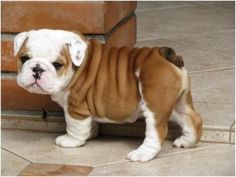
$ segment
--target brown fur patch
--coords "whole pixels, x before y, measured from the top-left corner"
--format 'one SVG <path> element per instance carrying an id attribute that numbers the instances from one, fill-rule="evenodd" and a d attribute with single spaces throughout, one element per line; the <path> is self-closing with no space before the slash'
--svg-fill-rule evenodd
<path id="1" fill-rule="evenodd" d="M 63 67 L 57 71 L 58 75 L 61 76 L 65 74 L 68 69 L 70 69 L 72 66 L 72 61 L 70 55 L 69 50 L 67 46 L 64 46 L 61 51 L 60 54 L 57 59 L 56 62 L 58 62 L 64 65 L 63 66 Z"/>
<path id="2" fill-rule="evenodd" d="M 22 63 L 20 59 L 20 57 L 24 55 L 29 55 L 27 56 L 31 57 L 28 52 L 28 48 L 26 48 L 26 44 L 28 40 L 28 36 L 24 41 L 22 45 L 17 54 L 16 54 L 14 58 L 15 58 L 16 61 L 17 59 L 18 73 L 20 71 L 22 67 Z"/>

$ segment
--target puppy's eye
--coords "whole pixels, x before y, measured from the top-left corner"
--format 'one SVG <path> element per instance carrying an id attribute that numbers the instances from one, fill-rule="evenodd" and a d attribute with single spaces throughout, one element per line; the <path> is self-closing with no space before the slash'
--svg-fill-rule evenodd
<path id="1" fill-rule="evenodd" d="M 56 68 L 54 69 L 58 70 L 64 65 L 58 62 L 53 62 L 52 65 Z"/>
<path id="2" fill-rule="evenodd" d="M 30 58 L 28 55 L 24 55 L 20 57 L 20 59 L 23 65 L 27 60 L 31 59 Z"/>

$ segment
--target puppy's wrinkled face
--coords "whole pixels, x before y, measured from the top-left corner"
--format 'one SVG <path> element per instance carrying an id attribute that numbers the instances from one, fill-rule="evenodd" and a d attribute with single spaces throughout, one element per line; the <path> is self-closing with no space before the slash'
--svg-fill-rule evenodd
<path id="1" fill-rule="evenodd" d="M 17 35 L 14 41 L 14 55 L 17 60 L 18 64 L 18 70 L 17 83 L 22 87 L 30 92 L 44 94 L 55 94 L 59 92 L 68 85 L 73 75 L 74 71 L 73 67 L 75 66 L 78 67 L 82 62 L 86 56 L 87 45 L 87 41 L 81 36 L 71 32 L 59 30 L 49 30 L 46 29 L 34 31 L 24 32 Z"/>

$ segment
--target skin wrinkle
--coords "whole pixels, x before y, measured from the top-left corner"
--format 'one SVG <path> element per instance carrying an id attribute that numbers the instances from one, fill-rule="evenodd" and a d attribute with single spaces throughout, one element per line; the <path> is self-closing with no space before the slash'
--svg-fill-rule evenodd
<path id="1" fill-rule="evenodd" d="M 99 117 L 104 116 L 104 113 L 107 113 L 114 116 L 106 116 L 110 118 L 110 117 L 116 116 L 108 110 L 112 109 L 118 116 L 120 114 L 119 111 L 123 113 L 124 105 L 128 106 L 127 112 L 123 115 L 127 115 L 122 117 L 115 117 L 121 120 L 119 121 L 124 121 L 127 116 L 134 112 L 138 105 L 139 99 L 140 101 L 140 96 L 137 89 L 137 80 L 131 79 L 133 83 L 126 79 L 127 72 L 134 69 L 124 69 L 130 66 L 136 66 L 136 68 L 140 68 L 143 61 L 145 57 L 149 57 L 152 53 L 149 53 L 153 50 L 149 48 L 140 49 L 142 50 L 139 54 L 136 48 L 136 53 L 137 57 L 135 61 L 134 59 L 132 65 L 127 61 L 130 61 L 128 56 L 131 56 L 131 50 L 127 48 L 122 48 L 119 50 L 116 48 L 111 48 L 110 51 L 109 64 L 104 68 L 109 67 L 108 69 L 109 83 L 107 88 L 108 94 L 107 98 L 102 101 L 96 101 L 99 102 L 106 102 L 102 109 L 102 115 L 100 115 L 98 109 L 96 109 L 95 99 L 97 97 L 92 95 L 95 93 L 98 93 L 96 89 L 90 88 L 87 95 L 88 96 L 86 101 L 90 110 L 87 112 L 92 111 L 90 115 L 95 115 Z M 84 98 L 86 93 L 83 90 L 87 90 L 89 86 L 85 89 L 81 88 L 76 90 L 72 88 L 71 93 L 76 94 L 75 100 L 81 96 L 78 95 L 83 95 Z M 91 52 L 93 52 L 92 59 L 89 59 L 94 61 L 98 60 L 100 61 L 101 59 L 96 58 L 96 52 L 92 51 L 99 45 L 95 43 L 97 42 L 92 41 L 94 46 Z M 86 82 L 80 86 L 88 85 L 87 82 L 93 81 L 96 85 L 96 80 L 95 76 L 96 74 L 96 70 L 92 79 L 91 78 L 87 80 L 82 80 Z M 77 100 L 75 104 L 71 103 L 73 109 L 79 108 L 78 104 L 82 104 L 81 99 Z M 92 70 L 96 69 L 99 65 L 93 65 L 88 61 L 86 61 L 90 63 L 90 69 L 93 68 Z M 109 105 L 116 105 L 116 110 Z M 134 92 L 128 91 L 130 86 Z M 127 96 L 130 95 L 132 96 L 128 101 Z M 76 82 L 79 85 L 81 78 Z M 135 79 L 134 72 L 131 76 Z M 88 84 L 92 87 L 97 87 L 93 85 Z M 83 78 L 89 78 L 88 74 L 87 76 Z M 98 74 L 98 76 L 101 69 L 100 68 Z M 104 95 L 102 92 L 100 95 Z M 113 99 L 118 98 L 120 99 Z M 79 88 L 79 86 L 76 87 Z"/>
<path id="2" fill-rule="evenodd" d="M 129 57 L 127 75 L 128 75 L 128 79 L 129 83 L 132 79 L 138 80 L 137 79 L 132 73 L 135 73 L 134 68 L 134 61 L 138 54 L 139 49 L 135 48 L 131 50 Z M 130 68 L 130 72 L 129 70 Z"/>

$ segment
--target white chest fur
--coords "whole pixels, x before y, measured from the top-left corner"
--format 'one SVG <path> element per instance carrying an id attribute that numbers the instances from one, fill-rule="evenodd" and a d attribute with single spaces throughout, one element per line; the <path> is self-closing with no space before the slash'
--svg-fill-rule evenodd
<path id="1" fill-rule="evenodd" d="M 62 107 L 63 107 L 64 111 L 67 106 L 67 101 L 69 93 L 68 91 L 66 92 L 61 92 L 51 96 L 52 100 L 56 102 Z"/>

